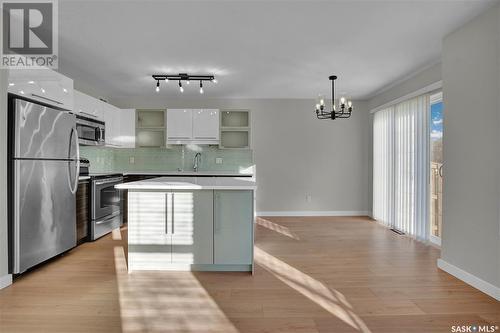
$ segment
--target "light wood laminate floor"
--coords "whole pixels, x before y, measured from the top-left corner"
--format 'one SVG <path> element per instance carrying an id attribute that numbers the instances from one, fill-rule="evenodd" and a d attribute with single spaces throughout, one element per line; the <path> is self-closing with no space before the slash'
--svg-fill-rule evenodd
<path id="1" fill-rule="evenodd" d="M 336 217 L 258 218 L 255 252 L 256 264 L 255 276 L 244 273 L 135 272 L 128 275 L 126 268 L 126 229 L 118 230 L 94 243 L 87 243 L 18 279 L 12 286 L 0 291 L 0 332 L 288 332 L 451 332 L 451 325 L 498 324 L 500 320 L 500 303 L 436 268 L 439 250 L 398 235 L 364 217 Z"/>

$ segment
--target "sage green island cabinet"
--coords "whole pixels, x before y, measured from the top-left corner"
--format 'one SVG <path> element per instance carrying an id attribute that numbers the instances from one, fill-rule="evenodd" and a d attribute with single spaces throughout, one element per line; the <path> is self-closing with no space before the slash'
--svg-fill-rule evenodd
<path id="1" fill-rule="evenodd" d="M 254 217 L 254 197 L 256 186 L 252 178 L 227 177 L 163 177 L 121 184 L 115 187 L 128 191 L 128 271 L 149 270 L 194 270 L 217 271 L 253 271 Z"/>
<path id="2" fill-rule="evenodd" d="M 233 265 L 238 264 L 251 265 L 253 258 L 253 223 L 248 223 L 248 221 L 253 221 L 254 212 L 253 207 L 253 191 L 216 190 L 214 204 L 214 263 L 224 265 Z M 252 251 L 247 250 L 252 249 Z"/>

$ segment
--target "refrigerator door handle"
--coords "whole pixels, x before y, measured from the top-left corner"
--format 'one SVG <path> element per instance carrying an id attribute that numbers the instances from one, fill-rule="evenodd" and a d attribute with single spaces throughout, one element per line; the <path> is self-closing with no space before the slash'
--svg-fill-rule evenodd
<path id="1" fill-rule="evenodd" d="M 78 133 L 77 131 L 76 126 L 72 128 L 70 138 L 70 148 L 72 143 L 71 141 L 74 140 L 75 145 L 76 149 L 76 159 L 75 178 L 73 182 L 72 181 L 73 187 L 72 189 L 70 186 L 71 193 L 75 195 L 78 189 L 78 184 L 80 169 L 80 154 L 79 150 Z M 68 156 L 69 154 L 68 159 L 72 159 L 71 152 L 71 147 L 69 150 Z M 67 176 L 69 177 L 70 172 Z"/>

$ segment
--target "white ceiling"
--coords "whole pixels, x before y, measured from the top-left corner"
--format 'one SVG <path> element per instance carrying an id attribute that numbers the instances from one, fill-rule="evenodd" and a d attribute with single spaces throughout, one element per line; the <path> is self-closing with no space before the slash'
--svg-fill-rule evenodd
<path id="1" fill-rule="evenodd" d="M 75 85 L 91 89 L 108 98 L 153 96 L 155 84 L 150 75 L 154 73 L 214 73 L 220 82 L 215 86 L 206 85 L 204 98 L 314 98 L 319 93 L 328 94 L 330 87 L 328 79 L 329 74 L 338 74 L 338 92 L 344 92 L 354 99 L 365 99 L 395 81 L 425 66 L 439 61 L 443 37 L 493 4 L 492 0 L 460 1 L 222 1 L 87 1 L 59 0 L 60 71 L 75 79 Z M 179 97 L 178 87 L 172 81 L 159 92 L 168 97 Z M 190 96 L 198 95 L 198 84 L 192 85 L 183 95 Z"/>

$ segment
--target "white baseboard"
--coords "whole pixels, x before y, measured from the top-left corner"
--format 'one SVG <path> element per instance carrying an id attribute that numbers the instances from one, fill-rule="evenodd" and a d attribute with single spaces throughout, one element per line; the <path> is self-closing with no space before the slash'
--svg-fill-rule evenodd
<path id="1" fill-rule="evenodd" d="M 500 302 L 500 288 L 495 286 L 490 283 L 483 280 L 470 273 L 459 268 L 441 259 L 437 259 L 437 266 L 442 270 L 452 275 L 477 289 L 494 298 Z"/>
<path id="2" fill-rule="evenodd" d="M 257 216 L 371 216 L 371 211 L 263 211 L 261 212 L 256 212 Z"/>
<path id="3" fill-rule="evenodd" d="M 7 274 L 7 275 L 0 277 L 0 289 L 2 289 L 12 284 L 12 276 L 11 274 Z"/>

